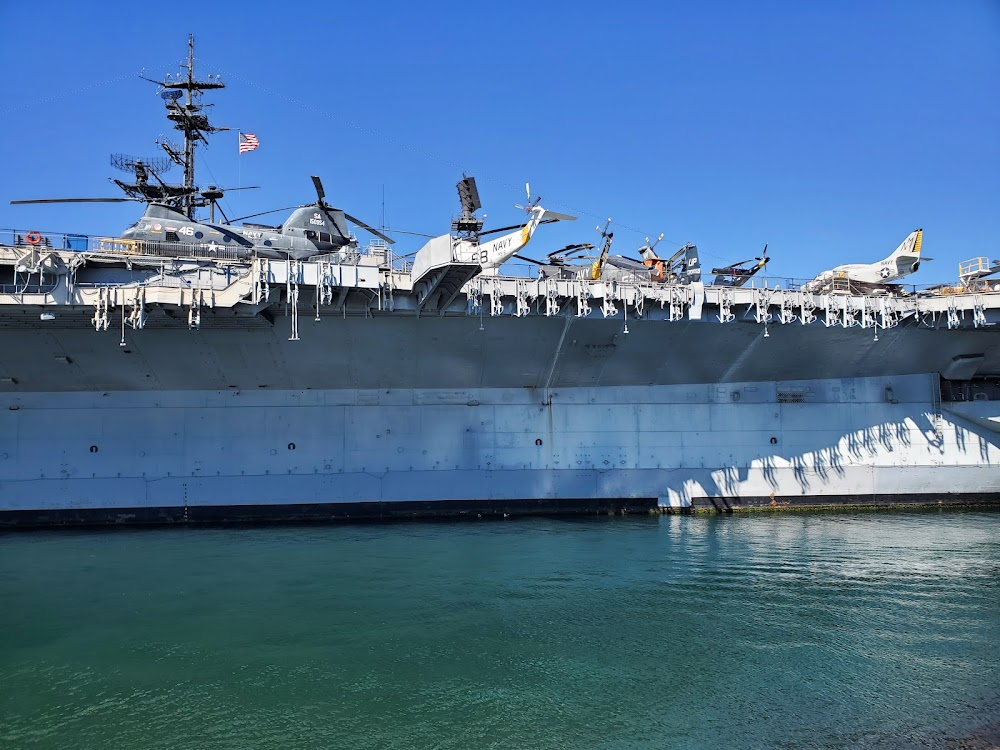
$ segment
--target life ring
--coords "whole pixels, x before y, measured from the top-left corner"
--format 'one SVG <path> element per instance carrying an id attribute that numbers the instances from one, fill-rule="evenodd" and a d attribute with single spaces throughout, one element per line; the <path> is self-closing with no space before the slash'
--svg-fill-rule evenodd
<path id="1" fill-rule="evenodd" d="M 42 239 L 42 235 L 36 230 L 28 231 L 25 237 L 26 242 L 31 245 L 37 245 L 41 243 Z"/>

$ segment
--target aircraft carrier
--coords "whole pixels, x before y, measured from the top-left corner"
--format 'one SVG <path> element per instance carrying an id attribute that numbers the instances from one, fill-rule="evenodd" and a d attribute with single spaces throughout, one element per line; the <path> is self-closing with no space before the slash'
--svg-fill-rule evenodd
<path id="1" fill-rule="evenodd" d="M 301 209 L 329 224 L 328 236 L 290 220 L 282 227 L 215 223 L 216 189 L 194 190 L 192 134 L 211 132 L 198 98 L 210 86 L 193 78 L 193 56 L 186 76 L 160 88 L 186 145 L 163 149 L 186 169 L 184 186 L 168 186 L 142 160 L 118 159 L 137 179 L 121 188 L 148 206 L 142 220 L 118 237 L 96 237 L 13 227 L 0 236 L 0 525 L 135 524 L 625 512 L 857 504 L 996 504 L 1000 497 L 1000 293 L 974 281 L 994 270 L 978 258 L 960 288 L 922 295 L 834 289 L 822 293 L 767 281 L 706 285 L 689 265 L 613 268 L 605 252 L 595 263 L 548 262 L 538 274 L 512 276 L 485 250 L 468 179 L 458 184 L 463 210 L 451 233 L 431 240 L 409 261 L 396 255 L 384 235 L 327 204 L 317 179 L 318 201 Z M 365 246 L 345 228 L 344 216 L 377 237 Z M 537 203 L 525 207 L 530 217 L 545 219 Z"/>

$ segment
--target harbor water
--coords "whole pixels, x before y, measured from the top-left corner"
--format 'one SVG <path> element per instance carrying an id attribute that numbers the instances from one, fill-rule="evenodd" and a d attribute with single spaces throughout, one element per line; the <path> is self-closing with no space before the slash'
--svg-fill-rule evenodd
<path id="1" fill-rule="evenodd" d="M 976 747 L 1000 720 L 1000 512 L 765 513 L 733 517 L 630 517 L 271 527 L 25 532 L 0 534 L 0 748 L 863 748 Z"/>

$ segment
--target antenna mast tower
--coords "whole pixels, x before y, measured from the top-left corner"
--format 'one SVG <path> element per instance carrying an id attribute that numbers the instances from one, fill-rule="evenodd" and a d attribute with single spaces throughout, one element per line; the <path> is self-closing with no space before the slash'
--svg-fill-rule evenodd
<path id="1" fill-rule="evenodd" d="M 187 74 L 178 73 L 173 79 L 169 74 L 161 81 L 153 81 L 162 87 L 161 95 L 166 106 L 168 119 L 173 122 L 176 129 L 184 133 L 183 151 L 178 147 L 161 138 L 160 145 L 173 161 L 184 168 L 184 195 L 179 199 L 188 218 L 194 220 L 195 209 L 199 204 L 194 178 L 196 145 L 200 141 L 207 143 L 206 134 L 229 130 L 212 126 L 203 111 L 201 96 L 203 91 L 224 88 L 224 84 L 218 75 L 209 75 L 205 81 L 196 80 L 194 73 L 194 42 L 192 33 L 189 37 L 188 61 L 186 65 L 182 64 Z"/>

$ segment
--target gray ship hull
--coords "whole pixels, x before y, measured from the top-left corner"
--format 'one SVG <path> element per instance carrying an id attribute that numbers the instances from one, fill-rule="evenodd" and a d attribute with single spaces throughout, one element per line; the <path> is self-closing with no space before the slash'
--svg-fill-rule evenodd
<path id="1" fill-rule="evenodd" d="M 1000 498 L 1000 441 L 991 420 L 998 416 L 995 402 L 969 402 L 963 414 L 940 403 L 936 375 L 645 386 L 526 388 L 355 388 L 71 391 L 6 394 L 7 409 L 0 412 L 1 524 L 132 523 L 406 517 L 422 515 L 600 512 L 818 504 L 993 502 Z"/>
<path id="2" fill-rule="evenodd" d="M 757 290 L 613 288 L 594 282 L 586 293 L 617 303 L 617 309 L 578 307 L 584 285 L 558 287 L 557 306 L 543 288 L 529 299 L 522 279 L 477 279 L 430 306 L 400 271 L 359 266 L 326 296 L 307 293 L 309 278 L 329 277 L 319 264 L 264 264 L 253 262 L 207 296 L 155 283 L 59 286 L 43 294 L 9 294 L 0 307 L 0 524 L 179 523 L 577 512 L 624 512 L 826 504 L 1000 502 L 1000 335 L 1000 294 L 961 302 L 902 300 L 882 309 L 884 326 L 873 325 L 872 303 L 776 294 Z M 826 309 L 828 320 L 810 319 L 809 310 Z"/>
<path id="3" fill-rule="evenodd" d="M 760 326 L 743 322 L 720 324 L 706 311 L 706 320 L 671 322 L 661 319 L 629 320 L 625 334 L 622 318 L 542 317 L 417 316 L 408 312 L 327 314 L 316 322 L 305 309 L 298 324 L 299 340 L 289 340 L 289 317 L 277 313 L 267 318 L 228 310 L 202 311 L 202 328 L 191 331 L 184 315 L 153 311 L 142 330 L 94 332 L 90 310 L 63 310 L 53 323 L 40 324 L 36 308 L 19 315 L 0 308 L 0 368 L 18 374 L 17 383 L 4 385 L 5 398 L 32 391 L 310 390 L 453 389 L 536 389 L 769 382 L 776 394 L 779 381 L 887 377 L 910 374 L 966 375 L 966 370 L 1000 374 L 1000 331 L 995 327 L 942 330 L 911 321 L 888 330 L 772 324 L 764 337 Z"/>

